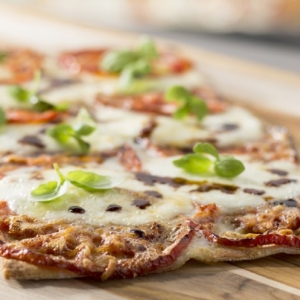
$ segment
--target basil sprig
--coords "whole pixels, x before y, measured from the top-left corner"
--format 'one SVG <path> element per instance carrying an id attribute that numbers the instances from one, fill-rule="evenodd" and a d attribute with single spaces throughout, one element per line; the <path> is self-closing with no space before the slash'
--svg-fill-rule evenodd
<path id="1" fill-rule="evenodd" d="M 34 75 L 33 84 L 33 88 L 31 89 L 27 89 L 22 87 L 18 85 L 12 85 L 8 87 L 8 90 L 11 96 L 19 102 L 22 103 L 29 104 L 33 110 L 40 111 L 38 112 L 43 112 L 49 110 L 58 110 L 58 111 L 67 109 L 67 106 L 58 105 L 56 106 L 42 99 L 41 98 L 38 94 L 40 83 L 41 77 L 41 73 L 40 71 L 36 71 Z"/>
<path id="2" fill-rule="evenodd" d="M 1 63 L 6 60 L 6 59 L 8 56 L 9 55 L 5 52 L 4 51 L 0 51 L 0 63 Z"/>
<path id="3" fill-rule="evenodd" d="M 173 161 L 173 164 L 177 167 L 181 168 L 190 173 L 197 174 L 208 173 L 213 168 L 214 172 L 219 176 L 229 178 L 235 177 L 242 173 L 245 169 L 245 168 L 242 162 L 232 156 L 219 156 L 218 152 L 214 146 L 208 143 L 197 143 L 193 149 L 194 153 L 186 155 L 179 159 Z"/>
<path id="4" fill-rule="evenodd" d="M 175 112 L 173 116 L 178 119 L 183 119 L 190 114 L 194 114 L 198 120 L 202 120 L 208 113 L 208 108 L 206 102 L 198 97 L 195 96 L 188 91 L 188 90 L 181 86 L 173 86 L 166 90 L 164 97 L 166 101 L 176 101 L 182 104 Z"/>
<path id="5" fill-rule="evenodd" d="M 6 115 L 4 110 L 0 107 L 0 126 L 4 125 L 6 122 Z"/>
<path id="6" fill-rule="evenodd" d="M 144 77 L 151 73 L 151 61 L 158 56 L 157 51 L 154 44 L 152 40 L 148 38 L 144 38 L 140 43 L 136 50 L 119 50 L 108 52 L 103 58 L 101 62 L 101 68 L 106 71 L 120 74 L 119 83 L 119 88 L 121 92 L 126 93 L 135 93 L 143 91 L 149 89 L 152 85 L 140 79 Z"/>
<path id="7" fill-rule="evenodd" d="M 103 176 L 93 172 L 89 172 L 81 170 L 77 170 L 69 172 L 64 176 L 59 169 L 58 165 L 56 162 L 53 166 L 58 176 L 59 180 L 57 181 L 51 181 L 42 184 L 32 190 L 30 196 L 30 201 L 40 202 L 45 201 L 50 201 L 62 196 L 67 193 L 68 187 L 70 183 L 75 186 L 83 189 L 89 192 L 94 192 L 113 188 L 121 183 L 121 181 L 119 178 L 115 178 L 108 176 Z"/>
<path id="8" fill-rule="evenodd" d="M 96 124 L 88 112 L 85 108 L 81 108 L 76 118 L 75 122 L 73 126 L 66 123 L 62 123 L 55 126 L 48 130 L 48 135 L 55 139 L 59 143 L 63 145 L 67 145 L 70 140 L 75 140 L 77 143 L 82 153 L 84 154 L 88 152 L 90 148 L 90 144 L 88 142 L 84 141 L 82 137 L 89 135 L 96 130 Z"/>

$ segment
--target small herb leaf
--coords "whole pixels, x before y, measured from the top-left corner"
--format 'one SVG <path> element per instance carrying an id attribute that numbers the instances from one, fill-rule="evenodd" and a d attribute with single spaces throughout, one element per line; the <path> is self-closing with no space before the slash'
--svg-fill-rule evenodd
<path id="1" fill-rule="evenodd" d="M 184 105 L 176 110 L 174 114 L 173 113 L 174 118 L 179 119 L 183 119 L 189 115 L 189 109 L 188 105 L 184 104 L 186 105 Z"/>
<path id="2" fill-rule="evenodd" d="M 66 179 L 71 183 L 76 186 L 84 189 L 88 191 L 95 191 L 113 188 L 114 187 L 118 185 L 121 181 L 119 179 L 115 179 L 111 177 L 99 175 L 95 173 L 91 172 L 88 172 L 80 170 L 75 170 L 77 171 L 73 171 L 69 172 L 66 176 Z"/>
<path id="3" fill-rule="evenodd" d="M 245 168 L 242 162 L 230 156 L 223 156 L 225 157 L 221 157 L 221 159 L 216 161 L 214 167 L 215 171 L 219 176 L 224 177 L 229 177 L 227 178 L 235 177 L 241 173 L 245 170 Z"/>
<path id="4" fill-rule="evenodd" d="M 66 181 L 59 183 L 55 181 L 50 181 L 50 182 L 43 184 L 39 185 L 37 188 L 33 189 L 30 195 L 30 201 L 50 201 L 55 199 L 63 195 L 67 192 L 68 186 L 68 182 Z"/>
<path id="5" fill-rule="evenodd" d="M 216 158 L 217 159 L 219 159 L 219 156 L 218 152 L 214 146 L 209 143 L 198 143 L 193 147 L 193 151 L 196 153 L 209 154 Z"/>
<path id="6" fill-rule="evenodd" d="M 31 95 L 31 92 L 28 90 L 16 85 L 12 85 L 8 87 L 9 94 L 18 101 L 21 102 L 26 103 L 28 102 Z"/>
<path id="7" fill-rule="evenodd" d="M 220 156 L 214 146 L 208 143 L 197 143 L 193 149 L 194 153 L 185 155 L 179 159 L 172 162 L 174 165 L 185 170 L 187 172 L 197 174 L 204 173 L 212 170 L 212 165 L 216 174 L 220 176 L 229 178 L 237 176 L 245 170 L 245 168 L 242 162 L 231 156 Z M 207 154 L 212 156 L 212 159 L 206 156 Z"/>
<path id="8" fill-rule="evenodd" d="M 106 54 L 103 58 L 101 62 L 101 68 L 107 71 L 119 73 L 120 72 L 124 69 L 124 67 L 136 60 L 137 56 L 136 52 L 130 51 L 111 51 Z"/>
<path id="9" fill-rule="evenodd" d="M 51 128 L 48 132 L 48 134 L 62 144 L 66 144 L 69 140 L 70 138 L 74 136 L 75 132 L 75 131 L 69 124 L 61 123 L 63 124 L 59 124 Z"/>
<path id="10" fill-rule="evenodd" d="M 4 125 L 6 122 L 6 115 L 3 109 L 0 107 L 0 126 Z"/>
<path id="11" fill-rule="evenodd" d="M 153 40 L 147 37 L 144 37 L 140 42 L 139 44 L 138 51 L 142 57 L 144 57 L 148 59 L 152 59 L 156 57 L 157 57 L 158 54 L 154 43 Z"/>
<path id="12" fill-rule="evenodd" d="M 177 160 L 173 161 L 173 164 L 178 167 L 183 169 L 188 172 L 196 174 L 208 172 L 211 167 L 214 163 L 209 159 L 203 155 L 199 154 L 188 154 Z"/>
<path id="13" fill-rule="evenodd" d="M 190 94 L 184 87 L 180 86 L 172 86 L 166 91 L 164 97 L 166 101 L 175 101 L 186 102 L 186 99 L 190 97 Z"/>
<path id="14" fill-rule="evenodd" d="M 85 108 L 81 108 L 76 118 L 74 129 L 75 130 L 77 135 L 81 136 L 85 136 L 90 134 L 95 131 L 96 127 L 96 123 L 95 122 L 92 118 L 91 116 Z"/>
<path id="15" fill-rule="evenodd" d="M 198 120 L 202 120 L 208 113 L 208 109 L 207 105 L 204 101 L 197 97 L 190 97 L 189 101 L 188 101 L 190 109 L 191 112 L 194 113 Z"/>
<path id="16" fill-rule="evenodd" d="M 181 86 L 174 86 L 166 90 L 164 97 L 166 101 L 177 101 L 183 103 L 183 105 L 177 109 L 173 115 L 176 118 L 182 119 L 192 113 L 196 116 L 198 120 L 202 120 L 208 113 L 208 108 L 206 102 L 201 99 L 192 95 L 188 90 Z"/>

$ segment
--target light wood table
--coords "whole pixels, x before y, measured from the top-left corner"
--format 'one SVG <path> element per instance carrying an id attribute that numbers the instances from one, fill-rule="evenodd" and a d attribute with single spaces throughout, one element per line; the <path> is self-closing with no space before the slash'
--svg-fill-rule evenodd
<path id="1" fill-rule="evenodd" d="M 205 264 L 195 261 L 189 261 L 183 268 L 164 274 L 158 274 L 130 280 L 99 282 L 92 280 L 49 280 L 38 282 L 32 281 L 22 282 L 0 279 L 0 299 L 12 300 L 19 299 L 66 299 L 108 299 L 112 300 L 131 299 L 239 299 L 300 299 L 300 256 L 277 255 L 270 257 L 247 262 L 229 263 Z M 212 85 L 216 87 L 224 96 L 252 109 L 258 115 L 272 123 L 287 126 L 294 136 L 296 143 L 300 148 L 300 77 L 284 72 L 278 71 L 200 50 L 183 47 L 182 50 L 190 55 L 199 63 L 199 67 L 211 81 Z M 65 49 L 95 46 L 130 44 L 137 38 L 133 35 L 80 26 L 42 15 L 33 14 L 27 11 L 13 9 L 9 6 L 0 4 L 0 39 L 1 43 L 19 44 L 50 52 Z"/>

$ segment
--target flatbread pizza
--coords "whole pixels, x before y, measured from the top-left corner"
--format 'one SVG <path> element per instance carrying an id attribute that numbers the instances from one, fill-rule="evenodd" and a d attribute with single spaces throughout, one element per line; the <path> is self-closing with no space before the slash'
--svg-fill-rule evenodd
<path id="1" fill-rule="evenodd" d="M 300 171 L 297 160 L 297 154 L 288 131 L 284 128 L 267 124 L 244 108 L 231 104 L 210 87 L 205 78 L 190 59 L 175 51 L 159 50 L 151 40 L 145 39 L 130 49 L 86 49 L 48 55 L 25 49 L 2 49 L 0 59 L 1 129 L 0 146 L 0 253 L 3 273 L 6 278 L 29 279 L 88 277 L 101 280 L 127 278 L 168 271 L 178 268 L 191 259 L 207 262 L 247 260 L 279 253 L 300 254 L 299 219 Z"/>

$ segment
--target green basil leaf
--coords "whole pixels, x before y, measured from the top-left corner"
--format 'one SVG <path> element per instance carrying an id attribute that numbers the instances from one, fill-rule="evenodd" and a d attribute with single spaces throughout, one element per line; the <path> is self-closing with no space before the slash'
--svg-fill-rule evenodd
<path id="1" fill-rule="evenodd" d="M 222 177 L 229 177 L 227 178 L 235 177 L 242 173 L 245 169 L 245 168 L 242 162 L 230 156 L 225 156 L 220 159 L 221 160 L 216 160 L 215 163 L 214 169 L 217 174 Z"/>
<path id="2" fill-rule="evenodd" d="M 63 123 L 55 126 L 49 130 L 48 129 L 48 134 L 60 143 L 62 144 L 66 144 L 69 140 L 69 139 L 75 135 L 76 135 L 75 130 L 68 124 Z"/>
<path id="3" fill-rule="evenodd" d="M 30 97 L 30 103 L 32 104 L 32 108 L 37 111 L 39 112 L 43 112 L 49 110 L 55 109 L 55 106 L 43 100 L 42 100 L 38 97 L 34 95 Z"/>
<path id="4" fill-rule="evenodd" d="M 90 148 L 90 144 L 87 142 L 81 139 L 79 136 L 75 135 L 76 136 L 73 136 L 77 142 L 79 146 L 82 153 L 84 154 L 88 153 Z"/>
<path id="5" fill-rule="evenodd" d="M 75 121 L 74 130 L 75 130 L 77 135 L 81 136 L 85 136 L 90 134 L 95 131 L 96 127 L 96 123 L 95 122 L 92 118 L 91 116 L 85 108 L 81 108 L 77 116 Z"/>
<path id="6" fill-rule="evenodd" d="M 0 107 L 0 126 L 4 125 L 6 122 L 6 115 L 4 110 Z"/>
<path id="7" fill-rule="evenodd" d="M 122 71 L 124 67 L 130 63 L 135 61 L 138 57 L 136 53 L 132 51 L 126 51 L 122 50 L 124 51 L 112 51 L 107 53 L 103 58 L 101 62 L 101 68 L 105 70 L 110 72 L 114 72 L 118 73 Z"/>
<path id="8" fill-rule="evenodd" d="M 155 45 L 153 41 L 153 40 L 148 37 L 144 37 L 140 42 L 137 50 L 140 55 L 145 58 L 150 59 L 156 58 L 158 55 Z"/>
<path id="9" fill-rule="evenodd" d="M 190 97 L 190 94 L 184 87 L 180 86 L 173 86 L 166 90 L 164 97 L 166 101 L 174 101 L 187 102 L 189 97 Z"/>
<path id="10" fill-rule="evenodd" d="M 31 96 L 31 92 L 28 90 L 16 85 L 12 85 L 8 87 L 9 94 L 18 101 L 20 102 L 27 103 L 29 100 Z"/>
<path id="11" fill-rule="evenodd" d="M 205 173 L 208 172 L 213 164 L 213 162 L 209 159 L 203 155 L 199 154 L 187 154 L 181 158 L 173 161 L 173 164 L 178 167 L 183 169 L 187 172 L 197 174 Z"/>
<path id="12" fill-rule="evenodd" d="M 214 146 L 209 143 L 197 143 L 193 148 L 193 152 L 201 154 L 199 153 L 209 154 L 216 158 L 217 159 L 219 159 L 219 155 L 218 152 Z"/>
<path id="13" fill-rule="evenodd" d="M 54 181 L 50 181 L 50 182 L 43 184 L 40 185 L 36 188 L 31 191 L 30 197 L 30 201 L 38 201 L 36 202 L 43 201 L 50 201 L 55 199 L 63 195 L 67 192 L 68 186 L 68 182 L 66 181 L 60 184 L 58 182 Z"/>
<path id="14" fill-rule="evenodd" d="M 66 175 L 66 179 L 71 183 L 76 186 L 84 189 L 88 191 L 95 191 L 109 189 L 114 187 L 121 183 L 121 179 L 117 179 L 107 176 L 103 176 L 92 172 L 88 172 L 80 170 L 75 170 L 77 171 L 72 171 L 70 172 Z"/>
<path id="15" fill-rule="evenodd" d="M 206 102 L 205 102 L 199 98 L 194 96 L 189 98 L 188 103 L 191 112 L 194 113 L 198 120 L 202 120 L 208 113 L 208 108 Z"/>
<path id="16" fill-rule="evenodd" d="M 173 115 L 176 119 L 183 119 L 188 116 L 190 110 L 189 109 L 188 104 L 187 106 L 186 104 L 181 107 L 177 109 Z"/>
<path id="17" fill-rule="evenodd" d="M 5 60 L 8 56 L 8 54 L 6 52 L 2 51 L 0 51 L 0 62 L 1 64 L 4 60 L 5 62 Z"/>

